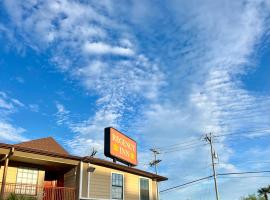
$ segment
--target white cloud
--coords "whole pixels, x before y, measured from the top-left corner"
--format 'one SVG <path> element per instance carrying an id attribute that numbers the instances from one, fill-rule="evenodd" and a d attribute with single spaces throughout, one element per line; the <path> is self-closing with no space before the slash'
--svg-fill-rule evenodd
<path id="1" fill-rule="evenodd" d="M 69 113 L 71 112 L 65 109 L 67 108 L 63 107 L 65 106 L 57 102 L 56 104 L 57 112 L 56 111 L 57 122 L 55 122 L 59 125 L 62 125 L 68 123 L 69 121 Z"/>
<path id="2" fill-rule="evenodd" d="M 101 123 L 100 116 L 106 121 L 108 117 L 100 113 L 105 113 L 113 120 L 113 124 L 118 125 L 124 120 L 124 115 L 132 110 L 135 114 L 139 109 L 138 102 L 148 103 L 156 99 L 159 94 L 159 89 L 164 83 L 164 76 L 156 62 L 152 61 L 144 55 L 137 52 L 136 40 L 132 33 L 124 23 L 120 23 L 113 16 L 112 5 L 103 2 L 97 3 L 93 6 L 89 3 L 61 0 L 63 1 L 47 1 L 46 3 L 30 2 L 22 4 L 12 0 L 10 1 L 5 1 L 6 8 L 12 20 L 14 26 L 18 28 L 18 33 L 27 41 L 26 44 L 38 51 L 42 51 L 45 47 L 51 52 L 52 57 L 51 59 L 58 69 L 67 74 L 71 79 L 78 80 L 87 90 L 87 92 L 98 96 L 96 113 L 86 121 L 95 120 Z M 89 127 L 86 123 L 78 123 L 77 132 L 82 131 L 82 133 Z M 109 14 L 103 15 L 100 9 Z M 61 119 L 58 123 L 64 123 Z"/>
<path id="3" fill-rule="evenodd" d="M 269 96 L 249 91 L 243 86 L 240 75 L 246 75 L 256 69 L 256 63 L 251 58 L 261 37 L 267 29 L 265 18 L 265 10 L 270 8 L 262 8 L 260 2 L 247 1 L 245 5 L 241 1 L 233 2 L 223 1 L 219 2 L 213 1 L 206 1 L 199 5 L 194 6 L 194 2 L 182 2 L 174 1 L 171 9 L 175 11 L 174 14 L 178 23 L 174 24 L 173 32 L 167 31 L 168 39 L 164 38 L 164 52 L 170 52 L 171 48 L 175 50 L 173 59 L 178 60 L 179 67 L 170 68 L 171 86 L 171 92 L 168 100 L 155 105 L 149 110 L 145 112 L 145 122 L 142 127 L 143 138 L 149 146 L 156 146 L 170 145 L 181 141 L 185 138 L 194 137 L 209 132 L 217 134 L 232 133 L 241 133 L 261 129 L 267 129 L 261 134 L 269 135 L 270 117 L 270 107 Z M 163 156 L 163 169 L 171 178 L 178 174 L 177 180 L 172 180 L 170 185 L 175 185 L 201 177 L 210 175 L 209 166 L 205 169 L 205 162 L 209 161 L 209 151 L 199 148 L 191 154 L 181 151 Z M 231 146 L 233 141 L 228 138 L 215 145 L 218 152 L 224 163 L 218 167 L 219 171 L 247 170 L 232 163 L 238 153 L 237 162 L 244 162 L 249 156 L 237 151 L 235 146 Z M 242 195 L 254 190 L 268 180 L 256 180 L 249 189 L 238 191 L 232 189 L 241 185 L 244 181 L 236 181 L 232 184 L 230 180 L 221 182 L 221 194 L 224 199 L 236 199 Z M 180 193 L 183 198 L 187 197 L 197 199 L 206 189 L 201 187 L 191 187 L 183 191 L 164 194 L 163 199 L 177 199 Z M 146 25 L 143 15 L 142 20 L 135 23 L 151 26 L 151 21 Z M 242 148 L 251 148 L 252 145 L 240 143 Z M 244 139 L 240 137 L 234 143 L 240 142 Z M 185 174 L 186 169 L 192 177 Z M 252 156 L 252 159 L 257 159 L 257 156 Z M 177 159 L 177 166 L 174 165 Z M 183 160 L 179 159 L 183 155 Z"/>
<path id="4" fill-rule="evenodd" d="M 15 127 L 9 123 L 1 121 L 0 122 L 0 140 L 2 141 L 6 141 L 14 143 L 15 142 L 19 142 L 27 140 L 25 137 L 21 136 L 25 131 L 25 129 L 19 127 Z"/>
<path id="5" fill-rule="evenodd" d="M 40 109 L 38 104 L 31 104 L 30 103 L 29 108 L 32 112 L 39 112 L 39 108 Z"/>
<path id="6" fill-rule="evenodd" d="M 0 141 L 3 142 L 12 142 L 12 143 L 16 142 L 20 142 L 26 140 L 26 138 L 22 136 L 25 131 L 23 128 L 15 126 L 10 122 L 9 117 L 11 114 L 16 112 L 19 108 L 24 106 L 25 105 L 18 100 L 17 99 L 11 98 L 5 93 L 0 91 Z"/>
<path id="7" fill-rule="evenodd" d="M 94 54 L 112 54 L 122 56 L 132 56 L 134 55 L 134 51 L 132 49 L 116 46 L 111 46 L 102 42 L 97 42 L 99 43 L 86 43 L 84 47 L 84 48 L 87 53 Z"/>
<path id="8" fill-rule="evenodd" d="M 18 107 L 23 107 L 24 105 L 23 103 L 16 99 L 12 98 L 11 98 L 5 93 L 0 91 L 0 111 L 3 113 L 12 113 L 16 111 Z"/>
<path id="9" fill-rule="evenodd" d="M 199 4 L 195 1 L 170 1 L 166 7 L 170 14 L 162 12 L 164 7 L 138 0 L 124 8 L 118 5 L 107 4 L 103 5 L 97 3 L 96 7 L 105 9 L 106 15 L 102 15 L 91 6 L 74 1 L 49 1 L 42 4 L 30 3 L 19 3 L 13 0 L 5 1 L 13 22 L 29 45 L 41 50 L 45 47 L 52 51 L 52 59 L 59 69 L 73 79 L 77 80 L 91 93 L 98 96 L 96 112 L 83 122 L 68 121 L 66 109 L 58 104 L 59 124 L 66 124 L 75 133 L 74 140 L 66 142 L 78 153 L 81 147 L 94 146 L 102 149 L 103 128 L 110 125 L 121 128 L 130 127 L 129 120 L 139 128 L 129 131 L 143 143 L 153 147 L 176 143 L 186 138 L 196 138 L 200 135 L 209 131 L 216 133 L 230 133 L 254 130 L 262 128 L 269 128 L 270 116 L 269 110 L 270 106 L 269 96 L 263 95 L 249 91 L 244 87 L 241 78 L 256 69 L 256 62 L 251 58 L 263 34 L 267 31 L 266 17 L 270 9 L 260 1 L 220 1 L 206 0 Z M 182 152 L 177 152 L 161 157 L 166 165 L 161 163 L 161 172 L 169 176 L 171 182 L 163 183 L 169 186 L 209 174 L 209 151 L 207 146 Z M 231 146 L 229 140 L 224 139 L 215 145 L 223 162 L 217 170 L 230 171 L 240 168 L 230 161 L 235 155 L 236 148 Z M 257 184 L 253 184 L 241 191 L 232 191 L 242 185 L 242 180 L 229 185 L 229 181 L 221 181 L 222 188 L 221 193 L 227 199 L 235 199 L 253 188 L 258 187 L 262 183 L 256 179 Z M 187 188 L 181 195 L 197 199 L 201 192 L 209 185 L 205 184 L 203 188 Z M 116 14 L 127 16 L 133 27 L 118 22 Z M 143 41 L 137 41 L 131 29 L 141 31 L 140 36 L 145 37 Z M 179 199 L 179 193 L 171 194 L 162 197 L 168 199 Z M 160 63 L 165 65 L 166 77 L 161 69 Z M 146 48 L 140 50 L 140 43 Z M 33 12 L 27 11 L 36 6 Z M 126 58 L 115 59 L 120 55 Z M 242 158 L 237 158 L 240 163 Z M 154 61 L 150 58 L 158 58 Z M 180 174 L 177 178 L 174 174 Z M 166 88 L 161 91 L 162 86 Z"/>

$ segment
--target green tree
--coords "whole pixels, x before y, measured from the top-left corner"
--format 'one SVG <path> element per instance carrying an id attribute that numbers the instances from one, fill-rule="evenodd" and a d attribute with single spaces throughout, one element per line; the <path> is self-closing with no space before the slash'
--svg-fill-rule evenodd
<path id="1" fill-rule="evenodd" d="M 270 193 L 270 184 L 268 187 L 264 187 L 259 189 L 258 192 L 259 195 L 264 197 L 266 199 L 264 200 L 268 200 L 268 193 Z"/>
<path id="2" fill-rule="evenodd" d="M 255 195 L 257 194 L 254 194 L 250 195 L 246 197 L 242 197 L 241 200 L 265 200 L 265 198 L 260 196 Z"/>

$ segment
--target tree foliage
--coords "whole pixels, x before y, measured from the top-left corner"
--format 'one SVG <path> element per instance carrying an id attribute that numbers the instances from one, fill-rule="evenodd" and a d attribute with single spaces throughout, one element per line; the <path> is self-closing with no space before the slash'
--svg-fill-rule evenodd
<path id="1" fill-rule="evenodd" d="M 265 200 L 265 198 L 260 196 L 255 195 L 257 194 L 254 194 L 250 195 L 246 197 L 242 197 L 241 200 Z"/>

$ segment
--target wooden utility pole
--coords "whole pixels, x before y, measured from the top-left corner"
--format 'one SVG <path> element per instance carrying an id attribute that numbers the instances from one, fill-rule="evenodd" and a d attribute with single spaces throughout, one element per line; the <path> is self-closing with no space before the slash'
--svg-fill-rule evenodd
<path id="1" fill-rule="evenodd" d="M 205 140 L 210 144 L 211 152 L 211 157 L 212 165 L 213 175 L 215 187 L 216 200 L 219 200 L 219 194 L 218 190 L 217 177 L 215 166 L 215 158 L 216 154 L 213 147 L 213 137 L 211 132 L 210 134 L 205 136 Z"/>
<path id="2" fill-rule="evenodd" d="M 162 160 L 157 159 L 157 155 L 161 153 L 156 149 L 150 149 L 150 151 L 152 151 L 154 155 L 154 160 L 149 163 L 150 167 L 153 167 L 154 165 L 156 175 L 158 174 L 157 167 L 158 163 L 162 162 L 160 161 Z M 158 182 L 156 182 L 157 189 L 156 194 L 157 192 L 157 200 L 159 200 L 159 191 Z"/>

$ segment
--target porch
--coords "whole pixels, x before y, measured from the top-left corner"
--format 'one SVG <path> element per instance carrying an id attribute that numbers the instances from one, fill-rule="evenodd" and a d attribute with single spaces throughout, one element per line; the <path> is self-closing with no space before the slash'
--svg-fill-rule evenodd
<path id="1" fill-rule="evenodd" d="M 77 176 L 76 176 L 78 167 L 77 166 L 79 162 L 68 159 L 58 158 L 42 155 L 35 155 L 28 153 L 22 153 L 15 150 L 15 153 L 7 159 L 1 162 L 0 175 L 1 179 L 0 180 L 1 188 L 0 192 L 2 196 L 5 200 L 11 193 L 18 195 L 28 196 L 32 200 L 76 200 L 77 182 Z M 2 153 L 1 157 L 5 156 Z"/>
<path id="2" fill-rule="evenodd" d="M 5 183 L 4 199 L 7 199 L 12 193 L 18 195 L 22 195 L 34 200 L 75 200 L 75 188 L 64 187 L 60 187 L 50 186 L 52 187 L 45 186 L 47 187 L 37 185 L 35 184 L 25 184 L 9 183 Z"/>

